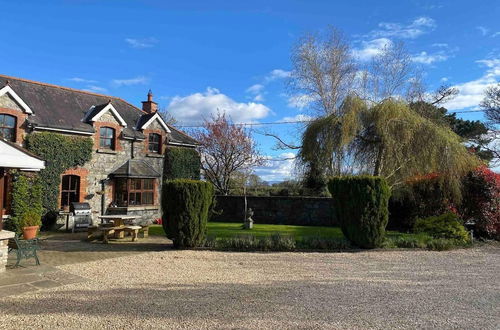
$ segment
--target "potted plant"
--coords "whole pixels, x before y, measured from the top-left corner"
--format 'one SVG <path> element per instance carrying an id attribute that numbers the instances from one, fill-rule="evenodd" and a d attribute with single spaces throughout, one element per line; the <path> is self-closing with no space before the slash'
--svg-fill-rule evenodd
<path id="1" fill-rule="evenodd" d="M 23 236 L 26 240 L 35 238 L 40 227 L 41 223 L 41 216 L 35 211 L 29 210 L 21 216 L 19 222 L 19 226 L 22 230 Z"/>

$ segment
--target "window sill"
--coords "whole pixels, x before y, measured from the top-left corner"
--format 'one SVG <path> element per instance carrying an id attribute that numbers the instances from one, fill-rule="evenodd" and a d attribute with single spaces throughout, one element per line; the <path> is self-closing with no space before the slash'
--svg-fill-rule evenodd
<path id="1" fill-rule="evenodd" d="M 147 152 L 146 157 L 155 158 L 163 158 L 163 155 L 156 153 L 148 153 Z"/>
<path id="2" fill-rule="evenodd" d="M 96 151 L 97 153 L 110 154 L 115 155 L 118 153 L 114 150 L 106 149 L 97 149 Z"/>

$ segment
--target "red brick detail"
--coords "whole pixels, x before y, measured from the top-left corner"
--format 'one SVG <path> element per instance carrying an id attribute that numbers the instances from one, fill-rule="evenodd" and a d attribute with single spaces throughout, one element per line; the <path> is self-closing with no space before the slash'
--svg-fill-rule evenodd
<path id="1" fill-rule="evenodd" d="M 145 137 L 144 144 L 144 151 L 146 154 L 150 153 L 148 149 L 149 139 L 149 134 L 156 133 L 154 134 L 159 134 L 161 137 L 160 142 L 161 144 L 160 153 L 162 156 L 165 152 L 166 148 L 166 133 L 164 130 L 156 129 L 145 129 L 144 128 L 143 133 Z"/>
<path id="2" fill-rule="evenodd" d="M 59 185 L 59 189 L 58 206 L 61 207 L 61 193 L 60 193 L 62 189 L 62 177 L 65 175 L 75 175 L 80 177 L 79 198 L 79 202 L 83 202 L 85 198 L 87 195 L 87 190 L 88 184 L 87 177 L 89 172 L 86 168 L 75 168 L 69 169 L 62 173 Z"/>
<path id="3" fill-rule="evenodd" d="M 94 123 L 94 127 L 96 131 L 94 134 L 94 147 L 95 149 L 99 149 L 100 130 L 101 127 L 109 127 L 114 129 L 115 131 L 115 142 L 114 140 L 115 147 L 114 151 L 121 151 L 123 150 L 121 142 L 122 132 L 122 128 L 119 124 L 107 122 L 100 122 L 100 121 Z"/>
<path id="4" fill-rule="evenodd" d="M 25 135 L 27 134 L 26 131 L 25 123 L 28 116 L 29 115 L 18 110 L 4 108 L 0 108 L 0 114 L 7 114 L 16 117 L 16 139 L 15 143 L 20 144 L 22 144 Z"/>

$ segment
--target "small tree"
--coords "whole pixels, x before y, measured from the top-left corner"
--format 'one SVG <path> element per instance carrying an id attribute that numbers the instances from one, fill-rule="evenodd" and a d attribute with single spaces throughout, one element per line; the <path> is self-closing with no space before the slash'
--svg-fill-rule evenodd
<path id="1" fill-rule="evenodd" d="M 175 248 L 195 247 L 200 246 L 206 238 L 209 213 L 214 200 L 214 190 L 213 185 L 207 182 L 183 179 L 168 181 L 163 183 L 162 199 L 163 219 L 162 224 L 168 238 L 172 239 Z"/>
<path id="2" fill-rule="evenodd" d="M 334 202 L 334 214 L 336 221 L 340 223 L 342 231 L 349 240 L 358 246 L 364 248 L 374 248 L 382 245 L 385 235 L 385 231 L 388 221 L 388 202 L 391 194 L 389 187 L 384 179 L 379 177 L 361 176 L 352 176 L 350 177 L 337 177 L 330 180 L 328 186 Z"/>
<path id="3" fill-rule="evenodd" d="M 243 125 L 234 124 L 228 119 L 224 113 L 219 113 L 215 116 L 212 116 L 210 120 L 205 120 L 203 129 L 195 132 L 194 135 L 200 144 L 200 149 L 202 160 L 202 167 L 205 178 L 214 185 L 218 193 L 226 195 L 230 193 L 230 182 L 233 175 L 238 171 L 248 170 L 251 167 L 263 164 L 264 160 L 258 153 L 255 142 L 252 137 L 250 132 L 245 129 Z"/>

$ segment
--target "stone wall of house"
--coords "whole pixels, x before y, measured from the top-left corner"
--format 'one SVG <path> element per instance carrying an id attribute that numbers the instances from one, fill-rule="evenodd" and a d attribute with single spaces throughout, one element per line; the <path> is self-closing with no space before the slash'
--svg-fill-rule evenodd
<path id="1" fill-rule="evenodd" d="M 253 219 L 255 223 L 270 224 L 304 225 L 313 226 L 328 226 L 335 225 L 333 218 L 333 207 L 331 198 L 311 197 L 289 197 L 281 196 L 263 197 L 249 196 L 247 199 L 248 207 L 254 211 Z M 244 196 L 216 196 L 216 210 L 222 213 L 213 215 L 211 221 L 226 222 L 243 222 L 244 214 Z"/>

